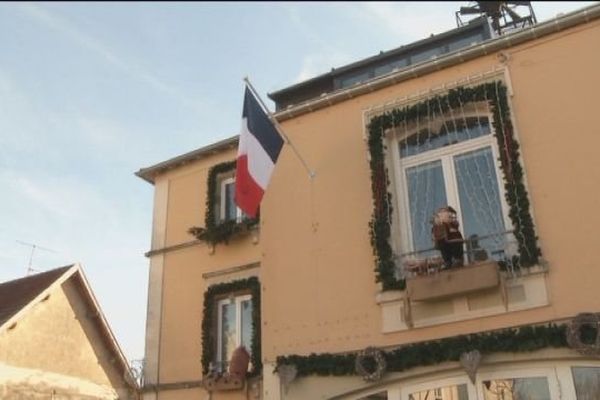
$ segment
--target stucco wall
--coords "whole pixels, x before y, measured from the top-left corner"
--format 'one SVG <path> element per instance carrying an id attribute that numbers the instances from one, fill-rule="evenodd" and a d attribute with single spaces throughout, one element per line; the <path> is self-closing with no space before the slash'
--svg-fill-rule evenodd
<path id="1" fill-rule="evenodd" d="M 160 381 L 167 382 L 201 379 L 200 329 L 203 294 L 210 282 L 201 274 L 259 261 L 262 288 L 262 324 L 263 356 L 265 362 L 273 362 L 278 355 L 350 351 L 372 346 L 394 345 L 522 324 L 555 320 L 589 310 L 600 311 L 600 297 L 595 295 L 600 272 L 595 267 L 596 227 L 600 225 L 600 216 L 592 211 L 599 198 L 600 166 L 594 155 L 600 143 L 595 120 L 600 64 L 600 24 L 595 22 L 516 47 L 505 52 L 509 57 L 505 65 L 494 54 L 285 121 L 283 127 L 316 175 L 312 181 L 289 147 L 284 147 L 261 207 L 260 241 L 256 244 L 247 237 L 216 247 L 213 255 L 204 244 L 165 253 L 161 329 Z M 505 66 L 511 81 L 514 94 L 510 99 L 523 159 L 534 217 L 543 255 L 549 266 L 548 282 L 550 306 L 382 335 L 381 311 L 375 300 L 380 288 L 375 282 L 373 257 L 368 231 L 372 208 L 370 181 L 363 117 L 366 110 L 389 102 Z M 235 148 L 176 169 L 157 177 L 157 186 L 168 180 L 169 192 L 165 229 L 167 246 L 190 241 L 187 230 L 191 225 L 203 226 L 208 168 L 218 162 L 235 158 Z M 160 399 L 181 399 L 186 391 L 161 393 Z M 233 398 L 246 395 L 239 392 L 231 394 L 217 393 L 215 398 Z M 233 273 L 216 279 L 226 281 L 237 277 Z"/>
<path id="2" fill-rule="evenodd" d="M 600 219 L 592 210 L 600 195 L 597 183 L 600 176 L 600 167 L 593 154 L 600 143 L 594 120 L 600 78 L 597 73 L 600 63 L 597 45 L 600 39 L 600 25 L 596 22 L 509 50 L 508 68 L 515 94 L 511 99 L 537 227 L 544 257 L 549 263 L 550 307 L 384 335 L 380 333 L 379 309 L 374 300 L 379 287 L 374 283 L 373 262 L 367 229 L 372 209 L 370 181 L 362 116 L 366 109 L 503 66 L 495 54 L 345 102 L 284 122 L 282 126 L 318 175 L 311 182 L 290 150 L 284 148 L 263 206 L 263 283 L 266 287 L 262 316 L 269 326 L 263 333 L 265 358 L 272 361 L 279 354 L 356 350 L 371 345 L 390 345 L 571 316 L 585 310 L 600 310 L 600 299 L 595 294 L 594 282 L 600 277 L 598 269 L 594 267 L 596 239 L 593 233 Z"/>
<path id="3" fill-rule="evenodd" d="M 246 271 L 228 273 L 214 277 L 203 277 L 203 274 L 227 270 L 260 262 L 260 238 L 258 244 L 251 234 L 232 239 L 228 244 L 218 244 L 213 248 L 203 243 L 154 256 L 164 258 L 161 279 L 156 279 L 157 284 L 162 280 L 162 292 L 155 290 L 156 296 L 162 295 L 160 314 L 160 358 L 155 366 L 160 378 L 158 383 L 169 383 L 197 381 L 202 378 L 201 353 L 201 328 L 204 293 L 210 285 L 260 275 L 260 266 Z M 204 226 L 205 204 L 208 174 L 210 167 L 218 163 L 235 159 L 236 149 L 232 148 L 228 151 L 219 153 L 159 176 L 156 182 L 157 187 L 168 187 L 168 201 L 162 201 L 159 207 L 167 207 L 166 217 L 162 219 L 166 240 L 161 244 L 158 240 L 152 250 L 189 242 L 196 239 L 186 231 L 193 226 Z M 194 393 L 201 393 L 201 388 L 187 390 L 168 390 L 160 393 L 160 399 L 173 399 L 186 398 Z M 245 393 L 237 392 L 218 394 L 219 398 L 233 399 L 246 397 Z M 160 232 L 154 232 L 155 236 L 161 236 Z M 153 299 L 149 299 L 153 305 Z"/>
<path id="4" fill-rule="evenodd" d="M 69 398 L 85 398 L 80 396 L 96 396 L 90 398 L 115 399 L 120 392 L 126 399 L 127 391 L 120 390 L 124 387 L 123 379 L 117 371 L 116 362 L 111 353 L 106 350 L 94 324 L 94 315 L 83 301 L 77 287 L 70 279 L 52 291 L 47 299 L 38 303 L 18 321 L 15 326 L 0 335 L 0 362 L 4 371 L 0 376 L 0 385 L 6 391 L 13 392 L 17 390 L 48 396 L 52 392 L 44 393 L 45 388 L 60 394 L 74 396 Z"/>

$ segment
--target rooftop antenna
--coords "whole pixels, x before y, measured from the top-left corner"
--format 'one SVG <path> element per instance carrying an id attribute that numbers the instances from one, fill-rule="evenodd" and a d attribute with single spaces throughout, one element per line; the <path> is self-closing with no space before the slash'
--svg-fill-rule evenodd
<path id="1" fill-rule="evenodd" d="M 492 27 L 498 36 L 516 29 L 526 28 L 538 23 L 530 1 L 474 1 L 468 6 L 462 7 L 456 13 L 457 26 L 464 26 L 466 23 L 462 21 L 461 16 L 470 15 L 477 15 L 482 16 L 488 19 Z"/>
<path id="2" fill-rule="evenodd" d="M 54 253 L 57 253 L 57 251 L 37 245 L 37 244 L 30 243 L 18 240 L 16 242 L 22 245 L 31 247 L 31 252 L 30 254 L 26 276 L 28 276 L 33 272 L 40 272 L 40 271 L 32 268 L 32 263 L 34 254 L 36 249 Z"/>

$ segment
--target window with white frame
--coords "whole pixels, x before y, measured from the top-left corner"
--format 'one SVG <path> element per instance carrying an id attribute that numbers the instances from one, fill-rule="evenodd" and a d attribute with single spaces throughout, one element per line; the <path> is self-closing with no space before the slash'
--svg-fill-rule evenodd
<path id="1" fill-rule="evenodd" d="M 572 374 L 577 400 L 600 400 L 600 367 L 594 367 L 590 366 L 586 367 L 582 366 L 572 366 Z"/>
<path id="2" fill-rule="evenodd" d="M 251 355 L 253 331 L 252 313 L 253 309 L 253 304 L 251 294 L 243 295 L 233 296 L 219 300 L 217 304 L 218 310 L 217 345 L 217 363 L 221 370 L 225 370 L 235 349 L 243 345 Z"/>
<path id="3" fill-rule="evenodd" d="M 221 222 L 233 220 L 239 222 L 243 217 L 242 211 L 237 206 L 235 202 L 235 177 L 228 177 L 221 180 L 220 187 L 220 210 L 219 214 Z"/>
<path id="4" fill-rule="evenodd" d="M 466 244 L 465 261 L 469 262 L 483 258 L 506 260 L 513 255 L 511 228 L 503 187 L 503 177 L 499 164 L 499 152 L 487 105 L 480 103 L 465 106 L 444 115 L 433 114 L 410 125 L 396 128 L 393 139 L 393 150 L 397 200 L 400 218 L 400 247 L 403 261 L 436 256 L 438 252 L 434 248 L 431 232 L 431 219 L 436 210 L 444 206 L 450 206 L 456 210 L 461 232 Z"/>

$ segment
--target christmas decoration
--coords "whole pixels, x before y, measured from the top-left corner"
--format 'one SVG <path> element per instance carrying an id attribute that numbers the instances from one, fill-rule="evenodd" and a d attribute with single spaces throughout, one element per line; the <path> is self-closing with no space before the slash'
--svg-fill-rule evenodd
<path id="1" fill-rule="evenodd" d="M 567 341 L 570 347 L 579 352 L 580 354 L 588 356 L 600 356 L 600 314 L 596 313 L 583 313 L 576 316 L 571 322 L 567 330 Z"/>
<path id="2" fill-rule="evenodd" d="M 357 354 L 355 362 L 355 370 L 358 375 L 362 376 L 365 381 L 370 382 L 374 382 L 380 380 L 386 371 L 387 365 L 386 361 L 382 352 L 376 348 L 372 347 L 369 347 Z"/>
<path id="3" fill-rule="evenodd" d="M 204 294 L 204 303 L 202 325 L 202 367 L 204 376 L 209 373 L 211 364 L 215 359 L 215 354 L 217 347 L 217 331 L 216 327 L 217 315 L 217 302 L 221 299 L 237 293 L 250 293 L 252 297 L 252 337 L 251 354 L 250 358 L 253 368 L 248 374 L 249 377 L 259 375 L 262 370 L 261 352 L 260 285 L 258 278 L 254 277 L 210 286 Z"/>
<path id="4" fill-rule="evenodd" d="M 459 361 L 461 354 L 477 349 L 483 355 L 498 352 L 510 352 L 517 353 L 533 351 L 550 347 L 561 348 L 567 346 L 566 336 L 567 324 L 558 325 L 550 324 L 546 326 L 527 326 L 504 330 L 451 337 L 433 341 L 409 344 L 394 350 L 382 352 L 389 372 L 399 372 L 415 367 L 433 365 L 449 361 Z M 324 353 L 305 356 L 295 355 L 277 357 L 277 365 L 293 364 L 297 367 L 299 377 L 311 375 L 328 376 L 339 376 L 356 375 L 356 359 L 359 353 L 333 354 Z"/>
<path id="5" fill-rule="evenodd" d="M 477 370 L 481 361 L 481 353 L 477 350 L 473 350 L 471 351 L 462 353 L 460 357 L 460 362 L 472 383 L 475 384 Z"/>
<path id="6" fill-rule="evenodd" d="M 235 171 L 236 165 L 236 161 L 229 161 L 212 166 L 208 173 L 205 219 L 205 227 L 192 227 L 187 231 L 198 239 L 214 245 L 221 243 L 227 244 L 231 238 L 236 234 L 246 232 L 257 225 L 259 221 L 259 217 L 253 218 L 245 218 L 241 221 L 231 220 L 219 221 L 217 217 L 218 204 L 216 200 L 218 191 L 218 179 L 219 175 Z"/>
<path id="7" fill-rule="evenodd" d="M 394 260 L 394 254 L 390 244 L 392 217 L 392 197 L 388 190 L 390 182 L 385 164 L 386 150 L 384 143 L 386 133 L 389 129 L 407 125 L 421 119 L 429 118 L 430 110 L 438 110 L 440 116 L 469 103 L 486 102 L 491 112 L 494 132 L 500 151 L 500 162 L 504 180 L 505 196 L 510 209 L 509 214 L 518 244 L 519 255 L 508 261 L 521 267 L 530 267 L 538 263 L 541 252 L 538 246 L 527 192 L 524 181 L 524 172 L 519 159 L 519 147 L 515 138 L 508 102 L 506 86 L 500 80 L 471 87 L 461 87 L 449 90 L 447 94 L 440 96 L 433 96 L 421 102 L 402 108 L 393 109 L 371 119 L 368 125 L 368 139 L 369 161 L 371 172 L 371 184 L 374 207 L 371 220 L 369 224 L 371 241 L 375 258 L 376 281 L 381 283 L 384 290 L 402 290 L 406 287 L 404 279 L 397 279 L 395 275 L 396 266 Z"/>

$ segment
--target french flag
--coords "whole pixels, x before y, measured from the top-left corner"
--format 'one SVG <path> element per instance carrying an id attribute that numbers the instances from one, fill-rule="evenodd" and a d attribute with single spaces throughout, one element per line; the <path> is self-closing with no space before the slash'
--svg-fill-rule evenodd
<path id="1" fill-rule="evenodd" d="M 242 118 L 242 125 L 239 140 L 239 145 L 237 157 L 235 192 L 235 203 L 247 216 L 256 217 L 260 203 L 269 181 L 276 162 L 283 146 L 283 139 L 248 88 L 247 86 L 245 90 Z"/>

